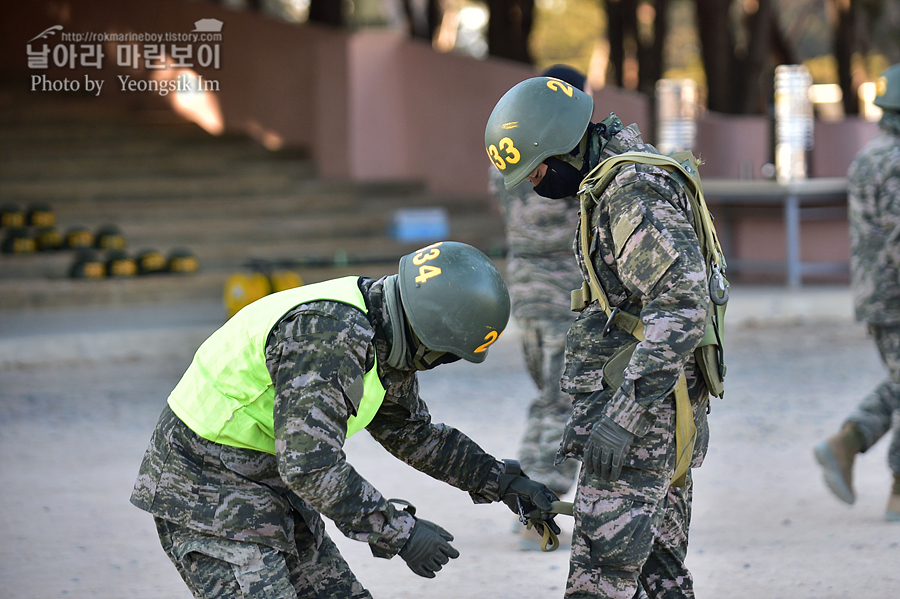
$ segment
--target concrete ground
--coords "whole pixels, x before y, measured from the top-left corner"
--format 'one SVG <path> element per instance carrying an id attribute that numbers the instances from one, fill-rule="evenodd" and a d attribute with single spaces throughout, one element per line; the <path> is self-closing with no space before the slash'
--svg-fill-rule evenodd
<path id="1" fill-rule="evenodd" d="M 847 288 L 733 289 L 727 332 L 728 391 L 712 402 L 710 451 L 705 466 L 695 471 L 695 498 L 689 558 L 698 597 L 823 599 L 900 596 L 900 525 L 882 519 L 890 483 L 884 441 L 856 461 L 857 505 L 845 506 L 828 493 L 812 456 L 812 445 L 837 429 L 848 410 L 887 374 L 862 326 L 853 322 Z M 189 598 L 189 594 L 159 546 L 150 517 L 127 501 L 144 450 L 165 398 L 187 365 L 196 346 L 223 321 L 224 311 L 219 303 L 189 303 L 175 306 L 0 312 L 0 596 L 8 599 L 85 598 Z M 387 496 L 408 499 L 423 516 L 454 532 L 460 555 L 431 581 L 414 576 L 400 559 L 373 559 L 365 545 L 344 538 L 332 525 L 328 529 L 363 583 L 380 599 L 487 597 L 494 599 L 563 597 L 567 568 L 567 549 L 546 554 L 519 551 L 511 516 L 503 505 L 472 505 L 467 495 L 420 474 L 392 458 L 363 432 L 347 441 L 348 459 Z M 459 362 L 422 375 L 422 392 L 436 420 L 456 425 L 497 457 L 514 457 L 533 390 L 522 361 L 514 323 L 481 366 Z M 571 519 L 559 517 L 564 528 L 571 529 Z"/>

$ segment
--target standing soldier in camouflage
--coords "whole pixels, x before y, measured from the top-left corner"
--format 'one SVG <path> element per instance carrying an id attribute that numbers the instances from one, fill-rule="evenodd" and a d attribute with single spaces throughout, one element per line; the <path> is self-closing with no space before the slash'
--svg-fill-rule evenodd
<path id="1" fill-rule="evenodd" d="M 865 320 L 890 376 L 871 392 L 846 419 L 841 430 L 815 447 L 815 457 L 822 467 L 826 485 L 842 501 L 853 505 L 856 496 L 852 485 L 852 469 L 856 454 L 866 451 L 891 429 L 892 422 L 900 410 L 900 63 L 887 69 L 878 80 L 875 104 L 883 109 L 879 133 L 856 156 L 849 169 L 848 189 L 851 247 L 851 274 L 857 320 Z M 885 519 L 900 522 L 900 426 L 895 424 L 887 461 L 893 474 L 893 483 L 886 510 Z"/>
<path id="2" fill-rule="evenodd" d="M 575 520 L 566 597 L 631 599 L 642 588 L 651 597 L 693 597 L 692 577 L 685 565 L 691 507 L 690 473 L 680 487 L 671 486 L 676 461 L 675 402 L 673 390 L 684 372 L 697 433 L 691 465 L 700 466 L 708 444 L 707 420 L 708 392 L 692 354 L 703 337 L 710 302 L 703 256 L 692 224 L 691 205 L 683 187 L 662 167 L 625 164 L 598 198 L 583 229 L 589 233 L 583 245 L 576 231 L 574 249 L 585 281 L 589 280 L 588 268 L 595 270 L 615 317 L 608 317 L 595 296 L 583 297 L 582 310 L 568 333 L 562 390 L 573 396 L 573 411 L 565 430 L 558 459 L 576 458 L 584 462 L 573 507 Z M 536 192 L 550 199 L 576 195 L 585 176 L 604 159 L 630 151 L 660 153 L 644 141 L 635 125 L 624 126 L 613 112 L 600 123 L 590 123 L 594 103 L 589 96 L 557 79 L 537 77 L 514 86 L 497 102 L 484 133 L 487 152 L 509 189 L 527 179 L 533 183 Z M 614 355 L 625 358 L 617 378 L 610 364 Z M 634 331 L 643 324 L 643 340 L 635 344 Z M 622 348 L 633 348 L 633 354 L 616 354 Z"/>
<path id="3" fill-rule="evenodd" d="M 512 312 L 521 329 L 526 367 L 540 394 L 531 403 L 518 457 L 521 466 L 533 479 L 543 483 L 560 497 L 568 492 L 577 474 L 578 464 L 575 460 L 555 464 L 562 433 L 572 408 L 571 397 L 559 389 L 563 372 L 566 333 L 574 320 L 569 297 L 571 290 L 581 285 L 581 273 L 571 251 L 572 238 L 578 223 L 579 200 L 573 196 L 552 200 L 539 196 L 528 181 L 507 191 L 501 172 L 491 165 L 489 175 L 490 191 L 499 202 L 504 216 L 508 251 L 506 275 L 512 302 Z M 556 77 L 583 91 L 590 89 L 583 74 L 566 65 L 556 65 L 545 70 L 541 76 Z"/>
<path id="4" fill-rule="evenodd" d="M 402 257 L 398 274 L 377 279 L 347 277 L 272 294 L 243 308 L 201 345 L 187 371 L 169 397 L 140 468 L 131 501 L 153 515 L 163 548 L 196 598 L 369 598 L 323 527 L 322 515 L 331 518 L 344 535 L 369 544 L 374 557 L 389 558 L 398 554 L 417 575 L 431 578 L 458 553 L 447 530 L 422 518 L 404 501 L 387 499 L 348 464 L 342 448 L 346 437 L 364 428 L 393 455 L 430 476 L 468 492 L 476 504 L 502 500 L 513 510 L 549 509 L 556 496 L 544 486 L 523 475 L 515 461 L 498 461 L 458 430 L 432 421 L 426 405 L 419 397 L 416 372 L 461 359 L 479 364 L 506 326 L 509 314 L 509 294 L 500 274 L 484 253 L 464 244 L 443 241 Z M 552 519 L 542 523 L 559 532 Z"/>

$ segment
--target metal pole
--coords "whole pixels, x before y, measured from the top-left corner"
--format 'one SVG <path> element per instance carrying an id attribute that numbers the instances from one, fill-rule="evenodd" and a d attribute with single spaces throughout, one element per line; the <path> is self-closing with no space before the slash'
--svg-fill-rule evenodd
<path id="1" fill-rule="evenodd" d="M 787 283 L 790 288 L 800 288 L 802 281 L 802 266 L 800 260 L 800 206 L 798 194 L 790 194 L 785 198 L 784 213 L 786 235 Z"/>

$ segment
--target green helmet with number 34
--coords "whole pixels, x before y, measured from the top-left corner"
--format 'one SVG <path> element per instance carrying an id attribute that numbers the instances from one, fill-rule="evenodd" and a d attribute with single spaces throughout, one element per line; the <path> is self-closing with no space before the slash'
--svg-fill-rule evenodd
<path id="1" fill-rule="evenodd" d="M 900 112 L 900 64 L 895 64 L 884 71 L 880 76 L 876 82 L 876 97 L 873 102 L 877 106 L 885 110 Z"/>
<path id="2" fill-rule="evenodd" d="M 593 111 L 593 100 L 588 94 L 561 80 L 548 77 L 534 77 L 518 83 L 503 95 L 494 108 L 488 120 L 485 131 L 485 147 L 491 161 L 503 176 L 506 189 L 510 189 L 524 180 L 548 157 L 568 153 L 580 142 L 589 124 Z"/>
<path id="3" fill-rule="evenodd" d="M 398 274 L 400 295 L 405 314 L 413 333 L 429 350 L 451 353 L 470 362 L 479 363 L 484 361 L 488 349 L 499 337 L 507 325 L 510 313 L 510 301 L 508 289 L 501 274 L 489 257 L 476 248 L 460 242 L 442 241 L 401 257 Z"/>

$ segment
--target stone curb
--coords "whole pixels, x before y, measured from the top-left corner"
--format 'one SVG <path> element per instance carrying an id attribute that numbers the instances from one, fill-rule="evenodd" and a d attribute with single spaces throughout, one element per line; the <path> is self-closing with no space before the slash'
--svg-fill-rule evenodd
<path id="1" fill-rule="evenodd" d="M 120 329 L 94 332 L 85 331 L 57 334 L 42 333 L 27 335 L 0 336 L 0 370 L 13 368 L 34 367 L 44 364 L 155 359 L 168 356 L 177 359 L 189 360 L 198 346 L 217 328 L 218 324 L 208 322 L 204 324 L 184 324 L 154 328 L 129 329 L 125 324 Z M 726 322 L 728 328 L 785 326 L 821 323 L 853 323 L 852 298 L 848 287 L 790 289 L 779 288 L 733 288 L 727 311 Z"/>

